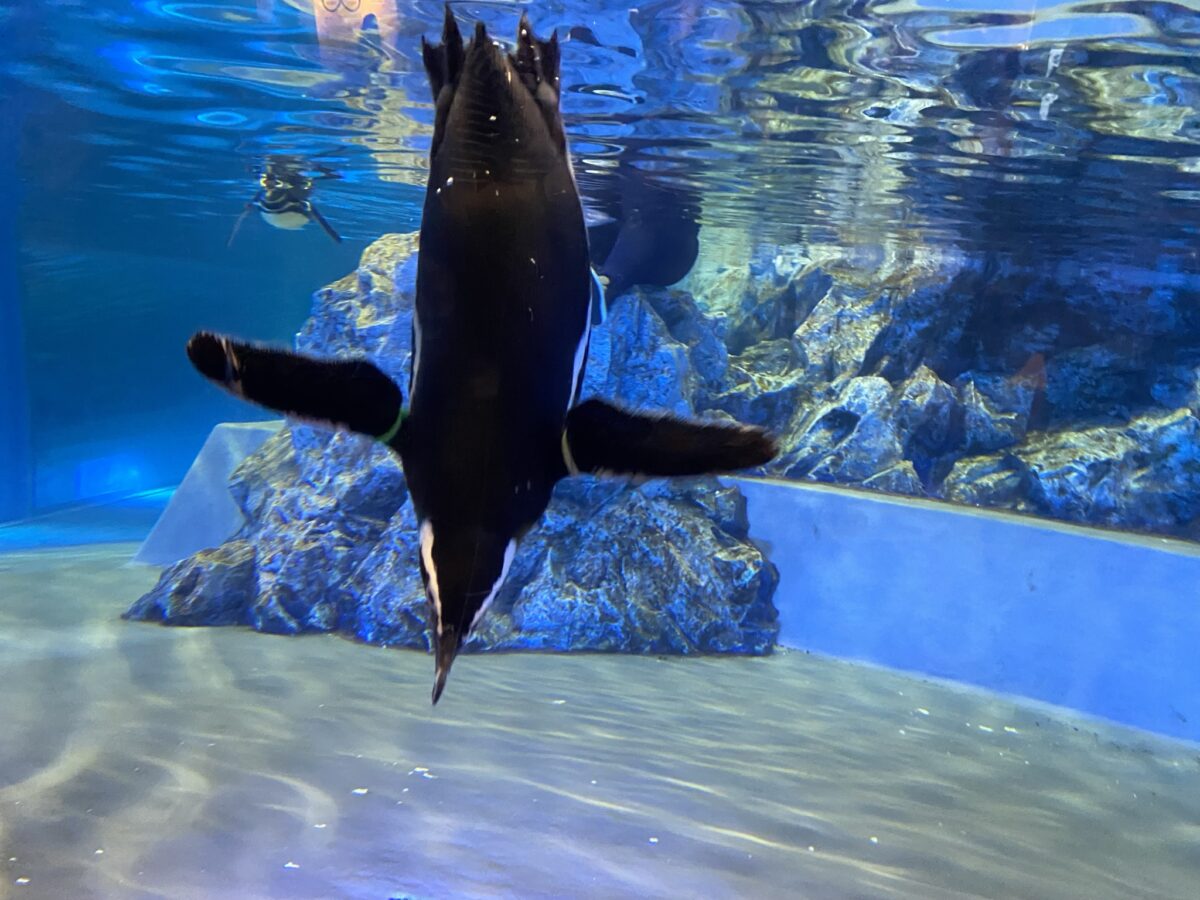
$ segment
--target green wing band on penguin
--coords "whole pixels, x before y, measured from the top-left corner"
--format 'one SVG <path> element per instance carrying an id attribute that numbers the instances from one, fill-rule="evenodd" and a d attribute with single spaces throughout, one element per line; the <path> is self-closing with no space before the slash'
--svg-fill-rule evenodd
<path id="1" fill-rule="evenodd" d="M 390 445 L 398 435 L 408 416 L 408 411 L 401 406 L 390 428 L 385 432 L 381 434 L 373 435 L 379 442 Z"/>
<path id="2" fill-rule="evenodd" d="M 739 470 L 765 464 L 775 457 L 779 448 L 766 431 L 756 427 L 684 420 L 677 417 L 634 413 L 592 398 L 571 409 L 568 414 L 563 439 L 564 462 L 571 473 L 604 473 L 661 477 L 709 474 Z"/>
<path id="3" fill-rule="evenodd" d="M 403 420 L 401 390 L 392 379 L 367 360 L 323 360 L 291 352 L 238 341 L 208 332 L 199 332 L 190 339 L 186 349 L 191 362 L 202 375 L 234 394 L 275 411 L 302 419 L 375 437 L 395 437 Z"/>

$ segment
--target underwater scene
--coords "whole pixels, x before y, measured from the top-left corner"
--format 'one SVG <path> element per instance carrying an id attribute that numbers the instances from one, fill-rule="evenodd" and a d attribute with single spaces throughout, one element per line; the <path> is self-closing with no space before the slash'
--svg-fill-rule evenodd
<path id="1" fill-rule="evenodd" d="M 52 1 L 0 7 L 0 898 L 1195 898 L 1200 896 L 1200 83 L 1200 12 L 1187 3 L 1000 0 L 686 0 L 433 3 L 402 0 Z"/>

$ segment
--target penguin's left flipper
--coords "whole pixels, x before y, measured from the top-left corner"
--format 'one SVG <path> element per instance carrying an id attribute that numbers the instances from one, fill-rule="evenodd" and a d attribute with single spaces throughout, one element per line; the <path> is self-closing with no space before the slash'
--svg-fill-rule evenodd
<path id="1" fill-rule="evenodd" d="M 310 216 L 335 242 L 340 243 L 342 240 L 340 236 L 317 209 L 315 205 L 310 202 L 307 205 L 307 211 Z"/>
<path id="2" fill-rule="evenodd" d="M 634 413 L 592 398 L 571 409 L 567 416 L 563 440 L 564 461 L 570 474 L 593 473 L 655 477 L 713 474 L 764 465 L 778 454 L 778 446 L 766 431 L 757 427 L 690 421 L 670 416 Z"/>
<path id="3" fill-rule="evenodd" d="M 250 344 L 207 332 L 199 332 L 188 341 L 187 350 L 190 360 L 200 373 L 230 392 L 272 410 L 328 427 L 345 429 L 371 436 L 389 443 L 395 438 L 402 420 L 402 392 L 393 380 L 367 360 L 323 360 L 287 351 Z"/>

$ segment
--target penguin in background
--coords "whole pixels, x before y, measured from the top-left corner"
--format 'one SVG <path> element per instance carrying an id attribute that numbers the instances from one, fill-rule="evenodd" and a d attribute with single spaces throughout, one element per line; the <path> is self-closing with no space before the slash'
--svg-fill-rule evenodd
<path id="1" fill-rule="evenodd" d="M 617 217 L 588 229 L 598 299 L 593 312 L 593 324 L 606 321 L 608 306 L 624 293 L 636 286 L 666 288 L 688 275 L 698 257 L 701 207 L 699 193 L 685 186 L 657 181 L 653 174 L 638 167 L 639 155 L 636 147 L 627 146 L 614 177 Z M 654 148 L 661 149 L 667 142 L 658 142 Z"/>
<path id="2" fill-rule="evenodd" d="M 596 398 L 579 403 L 595 301 L 583 210 L 572 172 L 559 107 L 559 47 L 556 36 L 540 41 L 522 15 L 514 53 L 504 53 L 479 22 L 466 44 L 447 5 L 441 44 L 421 44 L 436 110 L 429 176 L 421 227 L 407 408 L 399 385 L 367 360 L 324 360 L 204 332 L 193 335 L 186 350 L 197 370 L 223 388 L 273 410 L 374 437 L 400 455 L 419 526 L 420 568 L 429 605 L 435 672 L 432 700 L 436 705 L 457 652 L 488 609 L 507 574 L 519 541 L 542 517 L 557 481 L 579 473 L 651 477 L 725 472 L 764 464 L 778 452 L 773 439 L 761 429 L 628 411 Z"/>
<path id="3" fill-rule="evenodd" d="M 298 230 L 315 221 L 335 242 L 340 243 L 342 239 L 320 212 L 311 199 L 316 181 L 340 178 L 338 174 L 324 165 L 315 165 L 316 175 L 308 175 L 298 160 L 284 156 L 274 156 L 267 159 L 259 176 L 259 188 L 237 219 L 227 242 L 227 247 L 231 246 L 247 215 L 257 209 L 264 221 L 276 228 L 287 230 Z"/>

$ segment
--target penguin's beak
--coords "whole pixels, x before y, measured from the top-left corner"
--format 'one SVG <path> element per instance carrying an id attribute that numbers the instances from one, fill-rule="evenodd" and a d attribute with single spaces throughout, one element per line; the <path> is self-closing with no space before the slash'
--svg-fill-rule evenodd
<path id="1" fill-rule="evenodd" d="M 442 633 L 435 638 L 435 680 L 432 693 L 432 704 L 436 705 L 443 692 L 448 675 L 459 648 L 460 643 L 457 629 L 447 626 Z"/>

